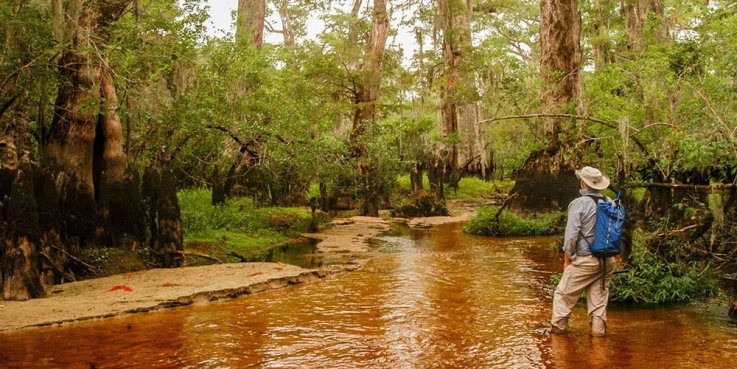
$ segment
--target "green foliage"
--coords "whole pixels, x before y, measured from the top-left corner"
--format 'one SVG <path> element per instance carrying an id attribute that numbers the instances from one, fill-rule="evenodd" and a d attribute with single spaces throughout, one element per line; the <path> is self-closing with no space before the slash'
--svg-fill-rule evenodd
<path id="1" fill-rule="evenodd" d="M 312 220 L 310 210 L 306 208 L 260 207 L 247 198 L 227 199 L 224 205 L 212 206 L 210 190 L 200 189 L 185 189 L 178 193 L 185 236 L 185 249 L 209 255 L 224 261 L 236 261 L 241 260 L 232 254 L 233 252 L 247 258 L 255 258 L 270 247 L 310 230 Z M 206 261 L 200 258 L 189 257 L 189 265 L 197 265 Z M 317 224 L 325 223 L 328 219 L 321 211 L 316 218 Z"/>
<path id="2" fill-rule="evenodd" d="M 676 259 L 668 260 L 663 254 L 679 253 L 679 249 L 688 247 L 681 242 L 672 242 L 663 249 L 653 249 L 655 235 L 646 235 L 643 231 L 639 230 L 634 233 L 632 249 L 629 260 L 630 272 L 614 275 L 610 285 L 610 300 L 615 301 L 639 304 L 659 304 L 684 303 L 699 298 L 712 296 L 718 293 L 720 285 L 720 278 L 709 263 L 700 261 L 688 262 Z M 562 274 L 551 275 L 551 283 L 557 285 L 561 278 Z"/>
<path id="3" fill-rule="evenodd" d="M 514 185 L 514 181 L 510 180 L 496 180 L 486 181 L 476 177 L 463 177 L 458 184 L 458 188 L 446 187 L 446 199 L 451 200 L 482 200 L 501 194 L 508 193 Z M 411 183 L 408 173 L 397 177 L 397 182 L 398 190 L 405 192 L 409 192 L 411 188 Z M 428 177 L 425 173 L 423 176 L 423 189 L 430 189 Z"/>
<path id="4" fill-rule="evenodd" d="M 224 261 L 240 261 L 233 253 L 248 258 L 255 258 L 270 247 L 310 230 L 312 220 L 309 208 L 259 207 L 248 198 L 227 199 L 223 205 L 211 206 L 211 194 L 209 190 L 200 188 L 183 190 L 178 193 L 181 210 L 182 221 L 185 233 L 185 249 L 209 255 Z M 189 265 L 196 265 L 207 262 L 203 258 L 189 257 Z M 323 213 L 319 212 L 315 220 L 317 224 L 325 223 L 329 218 Z"/>
<path id="5" fill-rule="evenodd" d="M 309 208 L 269 207 L 260 207 L 247 198 L 227 199 L 224 205 L 211 206 L 211 192 L 206 189 L 186 189 L 178 193 L 181 210 L 182 221 L 186 238 L 195 237 L 203 232 L 210 232 L 214 230 L 219 230 L 244 233 L 268 230 L 293 235 L 308 231 L 311 223 L 311 214 Z M 325 217 L 321 215 L 319 221 L 324 221 Z"/>
<path id="6" fill-rule="evenodd" d="M 417 190 L 412 192 L 405 198 L 401 199 L 400 203 L 396 205 L 394 210 L 392 212 L 392 216 L 407 217 L 445 216 L 449 214 L 447 207 L 444 201 L 438 199 L 435 195 L 423 190 Z"/>
<path id="7" fill-rule="evenodd" d="M 485 181 L 476 177 L 464 177 L 459 181 L 457 190 L 449 188 L 446 192 L 447 199 L 474 200 L 478 200 L 488 198 L 501 193 L 508 193 L 514 185 L 514 181 L 509 180 Z"/>
<path id="8" fill-rule="evenodd" d="M 503 211 L 497 222 L 495 215 L 499 208 L 495 206 L 481 208 L 476 216 L 470 220 L 464 228 L 464 232 L 477 235 L 496 236 L 528 236 L 553 235 L 562 232 L 560 225 L 565 216 L 561 213 L 555 213 L 546 215 L 538 219 L 522 217 L 509 211 Z"/>
<path id="9" fill-rule="evenodd" d="M 639 231 L 634 234 L 633 245 L 630 260 L 633 271 L 615 276 L 612 282 L 610 299 L 614 301 L 659 304 L 682 302 L 687 302 L 700 297 L 712 296 L 718 292 L 719 286 L 719 279 L 709 263 L 702 262 L 667 261 L 646 246 L 653 240 L 647 238 L 643 232 Z M 682 244 L 672 244 L 670 248 L 686 247 Z"/>

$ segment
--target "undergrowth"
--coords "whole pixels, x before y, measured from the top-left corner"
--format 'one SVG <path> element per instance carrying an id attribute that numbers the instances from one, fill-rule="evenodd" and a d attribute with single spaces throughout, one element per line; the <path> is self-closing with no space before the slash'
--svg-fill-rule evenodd
<path id="1" fill-rule="evenodd" d="M 610 300 L 619 302 L 643 304 L 665 304 L 690 302 L 695 299 L 716 295 L 719 291 L 720 279 L 710 263 L 702 261 L 696 261 L 668 260 L 652 251 L 648 245 L 655 242 L 653 234 L 649 235 L 638 229 L 633 234 L 632 248 L 629 258 L 630 272 L 614 275 L 610 285 Z M 658 250 L 667 253 L 683 246 L 672 243 L 668 246 L 671 250 Z M 551 277 L 551 282 L 557 285 L 562 275 L 558 274 Z"/>
<path id="2" fill-rule="evenodd" d="M 498 220 L 494 218 L 499 208 L 496 206 L 482 207 L 478 212 L 476 216 L 471 219 L 464 228 L 464 232 L 477 235 L 494 236 L 529 236 L 552 235 L 557 234 L 562 232 L 561 225 L 563 217 L 563 213 L 552 213 L 540 218 L 526 218 L 507 211 L 502 212 Z"/>
<path id="3" fill-rule="evenodd" d="M 509 192 L 514 185 L 514 181 L 510 180 L 505 180 L 485 181 L 476 177 L 464 177 L 459 181 L 457 189 L 448 187 L 445 190 L 446 199 L 451 200 L 480 200 L 488 198 L 498 194 L 503 194 Z M 398 187 L 400 191 L 408 193 L 411 189 L 411 185 L 409 175 L 402 175 L 397 178 Z M 427 191 L 430 187 L 428 177 L 424 174 L 423 179 L 423 188 Z"/>
<path id="4" fill-rule="evenodd" d="M 651 250 L 647 245 L 653 241 L 653 235 L 649 236 L 639 230 L 634 233 L 630 262 L 633 272 L 615 275 L 612 281 L 610 298 L 614 301 L 657 304 L 687 302 L 697 298 L 711 296 L 718 292 L 720 280 L 710 263 L 702 261 L 693 261 L 689 262 L 678 260 L 668 261 Z M 677 248 L 682 246 L 672 242 L 668 247 Z"/>
<path id="5" fill-rule="evenodd" d="M 271 246 L 287 240 L 302 233 L 310 231 L 312 220 L 310 209 L 302 207 L 261 207 L 249 198 L 228 198 L 223 205 L 211 206 L 211 192 L 206 189 L 186 189 L 178 193 L 181 210 L 181 215 L 185 236 L 185 248 L 210 255 L 225 261 L 233 259 L 232 252 L 248 257 L 261 252 Z M 327 221 L 327 216 L 319 212 L 315 223 L 321 224 Z"/>
<path id="6" fill-rule="evenodd" d="M 417 190 L 412 192 L 408 195 L 399 199 L 392 212 L 392 216 L 407 217 L 443 216 L 445 216 L 449 214 L 446 204 L 434 195 L 424 190 Z"/>

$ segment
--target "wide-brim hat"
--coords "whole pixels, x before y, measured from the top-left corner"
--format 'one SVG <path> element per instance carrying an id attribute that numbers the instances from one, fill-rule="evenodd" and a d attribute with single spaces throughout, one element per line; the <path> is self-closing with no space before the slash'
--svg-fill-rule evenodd
<path id="1" fill-rule="evenodd" d="M 581 169 L 575 171 L 576 177 L 585 183 L 589 188 L 597 190 L 602 190 L 607 188 L 610 183 L 610 179 L 606 176 L 601 173 L 601 171 L 592 167 L 586 166 Z"/>

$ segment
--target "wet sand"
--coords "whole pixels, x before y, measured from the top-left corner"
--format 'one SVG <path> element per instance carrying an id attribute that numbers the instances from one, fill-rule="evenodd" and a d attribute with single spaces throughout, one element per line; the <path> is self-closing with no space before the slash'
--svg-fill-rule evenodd
<path id="1" fill-rule="evenodd" d="M 47 297 L 25 301 L 0 301 L 0 331 L 11 331 L 34 327 L 55 325 L 72 322 L 113 317 L 205 302 L 251 294 L 319 280 L 330 275 L 361 268 L 368 259 L 360 256 L 370 251 L 370 239 L 390 229 L 391 221 L 407 222 L 411 227 L 428 227 L 441 224 L 467 221 L 468 214 L 463 212 L 457 216 L 418 218 L 412 220 L 360 217 L 334 219 L 332 227 L 322 232 L 303 235 L 322 240 L 317 246 L 319 253 L 349 255 L 355 258 L 347 264 L 325 266 L 317 269 L 307 269 L 280 263 L 251 263 L 225 264 L 169 269 L 155 269 L 52 286 L 47 291 Z"/>

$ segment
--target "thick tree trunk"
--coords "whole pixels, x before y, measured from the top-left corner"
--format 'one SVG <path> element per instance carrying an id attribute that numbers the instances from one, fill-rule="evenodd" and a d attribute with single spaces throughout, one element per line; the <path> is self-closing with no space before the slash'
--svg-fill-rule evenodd
<path id="1" fill-rule="evenodd" d="M 98 190 L 95 175 L 95 167 L 100 168 L 104 167 L 104 163 L 95 163 L 95 143 L 98 133 L 99 112 L 95 107 L 102 105 L 105 91 L 102 85 L 103 72 L 102 60 L 94 50 L 99 50 L 107 41 L 109 25 L 120 17 L 129 4 L 130 0 L 91 1 L 87 2 L 77 0 L 68 2 L 65 14 L 68 18 L 65 39 L 71 46 L 62 53 L 59 65 L 59 72 L 62 77 L 57 97 L 54 117 L 51 125 L 49 139 L 45 148 L 47 165 L 60 174 L 57 180 L 66 226 L 65 231 L 78 238 L 78 242 L 84 244 L 95 231 L 97 212 L 96 195 Z M 99 138 L 98 142 L 105 142 L 105 138 Z"/>
<path id="2" fill-rule="evenodd" d="M 543 84 L 541 97 L 544 113 L 556 114 L 561 113 L 575 113 L 575 104 L 579 95 L 579 71 L 581 60 L 580 39 L 581 23 L 577 0 L 541 0 L 540 40 L 541 50 L 541 77 Z M 565 118 L 555 117 L 543 118 L 545 136 L 554 147 L 560 143 L 560 135 Z"/>
<path id="3" fill-rule="evenodd" d="M 367 157 L 366 146 L 362 141 L 373 123 L 376 113 L 376 102 L 381 80 L 381 68 L 387 39 L 389 22 L 385 0 L 375 0 L 373 13 L 371 33 L 369 39 L 361 69 L 361 73 L 364 77 L 358 89 L 358 93 L 355 100 L 356 107 L 351 138 L 353 149 L 353 157 L 363 161 L 359 166 L 364 179 L 364 187 L 363 191 L 364 199 L 362 213 L 369 216 L 378 216 L 381 198 L 380 177 L 378 166 Z"/>
<path id="4" fill-rule="evenodd" d="M 579 71 L 581 59 L 580 42 L 581 23 L 577 0 L 541 0 L 541 10 L 540 35 L 541 57 L 541 74 L 542 84 L 541 99 L 543 112 L 552 114 L 575 113 L 575 106 L 579 93 Z M 574 174 L 576 164 L 564 154 L 567 144 L 560 139 L 562 135 L 571 131 L 575 126 L 573 122 L 559 117 L 545 117 L 544 122 L 544 133 L 548 144 L 546 148 L 532 153 L 520 171 L 512 192 L 518 195 L 511 203 L 510 208 L 520 212 L 530 211 L 539 212 L 563 209 L 569 201 L 576 197 L 577 181 Z"/>
<path id="5" fill-rule="evenodd" d="M 236 33 L 236 39 L 239 43 L 243 43 L 249 45 L 253 45 L 260 49 L 263 43 L 264 24 L 265 20 L 266 0 L 238 0 L 238 15 Z"/>
<path id="6" fill-rule="evenodd" d="M 440 20 L 443 36 L 444 82 L 441 89 L 440 100 L 442 120 L 442 132 L 445 137 L 458 133 L 459 140 L 444 150 L 449 167 L 470 173 L 486 176 L 487 164 L 483 132 L 479 123 L 479 117 L 477 100 L 478 96 L 471 68 L 466 55 L 472 50 L 471 35 L 471 21 L 473 5 L 471 0 L 439 0 Z"/>
<path id="7" fill-rule="evenodd" d="M 2 140 L 0 143 L 0 293 L 3 289 L 3 285 L 2 281 L 4 280 L 3 256 L 7 241 L 10 236 L 8 227 L 7 208 L 11 194 L 13 184 L 18 167 L 18 162 L 17 151 L 13 142 L 9 140 Z"/>
<path id="8" fill-rule="evenodd" d="M 95 163 L 98 170 L 96 174 L 98 212 L 100 221 L 98 225 L 98 238 L 107 244 L 113 246 L 120 246 L 127 236 L 133 237 L 133 248 L 137 242 L 143 242 L 145 238 L 144 219 L 137 173 L 128 168 L 127 158 L 123 144 L 123 131 L 118 112 L 118 102 L 116 90 L 111 77 L 106 71 L 101 77 L 101 93 L 103 100 L 103 112 L 99 115 L 96 139 L 96 152 L 99 158 Z"/>
<path id="9" fill-rule="evenodd" d="M 43 296 L 45 292 L 39 275 L 38 256 L 38 249 L 40 242 L 40 233 L 38 213 L 34 191 L 34 172 L 29 158 L 26 154 L 21 157 L 19 166 L 15 174 L 11 192 L 5 211 L 5 216 L 7 227 L 3 241 L 3 252 L 1 265 L 3 281 L 3 298 L 10 300 L 24 300 Z"/>
<path id="10" fill-rule="evenodd" d="M 59 197 L 53 173 L 46 168 L 41 168 L 36 178 L 35 194 L 38 204 L 38 210 L 41 234 L 40 245 L 40 250 L 47 258 L 41 258 L 41 273 L 42 281 L 47 285 L 52 285 L 63 281 L 67 281 L 59 270 L 64 270 L 67 262 L 66 255 L 59 251 L 58 248 L 65 249 L 65 243 L 62 238 L 62 215 L 60 209 Z"/>
<path id="11" fill-rule="evenodd" d="M 143 193 L 147 210 L 147 219 L 151 236 L 150 246 L 156 263 L 162 267 L 178 267 L 184 265 L 183 250 L 183 232 L 174 176 L 170 166 L 171 158 L 166 149 L 162 148 L 157 161 L 153 166 L 146 169 L 143 180 Z"/>
<path id="12" fill-rule="evenodd" d="M 164 267 L 179 267 L 184 265 L 183 250 L 183 232 L 180 209 L 176 192 L 175 177 L 169 166 L 162 168 L 160 192 L 157 211 L 158 215 L 159 245 L 154 251 L 160 265 Z"/>

